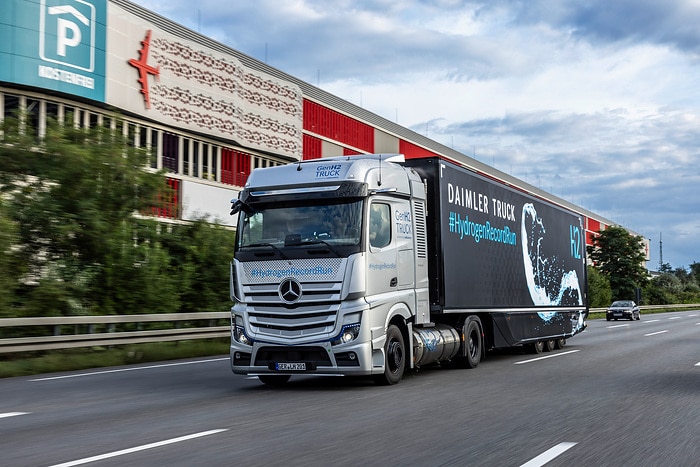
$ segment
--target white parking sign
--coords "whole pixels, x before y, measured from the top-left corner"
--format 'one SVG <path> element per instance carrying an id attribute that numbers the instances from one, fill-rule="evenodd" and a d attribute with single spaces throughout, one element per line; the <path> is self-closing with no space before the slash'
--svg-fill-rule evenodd
<path id="1" fill-rule="evenodd" d="M 95 71 L 95 47 L 96 11 L 93 5 L 84 0 L 41 0 L 40 25 L 40 57 L 46 61 L 89 72 Z"/>

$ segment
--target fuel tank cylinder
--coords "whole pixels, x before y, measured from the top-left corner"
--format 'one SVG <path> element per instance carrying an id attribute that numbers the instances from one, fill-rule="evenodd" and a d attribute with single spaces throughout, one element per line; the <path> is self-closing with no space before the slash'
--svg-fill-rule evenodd
<path id="1" fill-rule="evenodd" d="M 419 366 L 451 359 L 457 355 L 459 350 L 461 341 L 459 331 L 449 325 L 438 324 L 432 327 L 413 329 L 413 345 L 414 365 Z"/>

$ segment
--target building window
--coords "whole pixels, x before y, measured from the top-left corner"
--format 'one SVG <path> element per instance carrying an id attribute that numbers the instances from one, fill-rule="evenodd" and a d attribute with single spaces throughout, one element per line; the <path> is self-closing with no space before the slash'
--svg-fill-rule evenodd
<path id="1" fill-rule="evenodd" d="M 171 133 L 163 132 L 163 168 L 170 172 L 177 173 L 178 167 L 178 136 Z"/>

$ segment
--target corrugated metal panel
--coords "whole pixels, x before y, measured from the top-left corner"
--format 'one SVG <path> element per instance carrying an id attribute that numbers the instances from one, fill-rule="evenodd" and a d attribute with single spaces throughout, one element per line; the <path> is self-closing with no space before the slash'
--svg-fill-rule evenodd
<path id="1" fill-rule="evenodd" d="M 320 158 L 322 157 L 322 140 L 312 136 L 304 134 L 303 137 L 303 160 L 308 160 Z"/>

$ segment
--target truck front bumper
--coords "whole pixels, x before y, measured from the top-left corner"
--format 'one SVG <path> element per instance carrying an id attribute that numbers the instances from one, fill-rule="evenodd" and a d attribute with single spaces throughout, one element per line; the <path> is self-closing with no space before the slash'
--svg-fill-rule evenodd
<path id="1" fill-rule="evenodd" d="M 259 376 L 260 375 L 307 375 L 330 376 L 353 376 L 371 375 L 373 370 L 372 357 L 372 347 L 370 342 L 333 346 L 329 342 L 312 344 L 296 345 L 279 345 L 264 343 L 256 343 L 251 347 L 233 342 L 230 349 L 230 358 L 232 371 L 236 374 Z M 383 371 L 383 367 L 377 369 Z"/>

